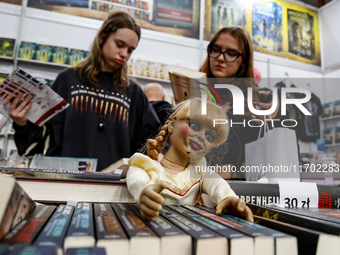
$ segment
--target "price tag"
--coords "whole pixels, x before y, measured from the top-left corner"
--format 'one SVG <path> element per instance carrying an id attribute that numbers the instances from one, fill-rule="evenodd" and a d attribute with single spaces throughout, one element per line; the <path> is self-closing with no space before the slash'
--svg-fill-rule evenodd
<path id="1" fill-rule="evenodd" d="M 316 183 L 289 182 L 283 182 L 279 182 L 280 202 L 280 206 L 288 207 L 292 208 L 293 207 L 318 207 L 318 196 L 319 196 L 317 187 Z"/>
<path id="2" fill-rule="evenodd" d="M 123 170 L 116 168 L 118 169 L 115 169 L 114 173 L 117 174 L 121 175 L 123 171 Z"/>

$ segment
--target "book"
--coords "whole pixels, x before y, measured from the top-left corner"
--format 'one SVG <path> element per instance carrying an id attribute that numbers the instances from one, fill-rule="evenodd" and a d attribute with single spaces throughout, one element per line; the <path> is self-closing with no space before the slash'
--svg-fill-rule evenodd
<path id="1" fill-rule="evenodd" d="M 13 57 L 14 46 L 15 44 L 15 39 L 5 38 L 1 37 L 0 40 L 0 56 Z"/>
<path id="2" fill-rule="evenodd" d="M 205 217 L 208 217 L 213 220 L 231 228 L 248 236 L 252 237 L 254 242 L 254 255 L 267 254 L 274 254 L 275 244 L 273 236 L 263 231 L 259 228 L 253 225 L 250 225 L 244 222 L 241 222 L 236 219 L 228 217 L 230 215 L 222 214 L 218 216 L 215 213 L 215 209 L 203 206 L 198 206 L 198 208 L 206 211 L 211 214 L 205 214 Z"/>
<path id="3" fill-rule="evenodd" d="M 68 48 L 56 46 L 53 46 L 52 53 L 51 63 L 52 62 L 58 64 L 66 64 L 68 60 Z"/>
<path id="4" fill-rule="evenodd" d="M 34 243 L 37 246 L 55 246 L 57 249 L 57 253 L 62 255 L 63 253 L 62 249 L 65 236 L 74 211 L 74 206 L 66 205 L 59 205 L 57 209 L 52 216 L 42 231 L 38 236 Z"/>
<path id="5" fill-rule="evenodd" d="M 160 249 L 160 241 L 156 234 L 148 227 L 126 203 L 119 203 L 117 204 L 111 204 L 117 216 L 124 228 L 126 232 L 130 239 L 130 255 L 159 255 Z"/>
<path id="6" fill-rule="evenodd" d="M 105 248 L 101 247 L 90 247 L 86 248 L 82 247 L 80 248 L 70 248 L 66 250 L 65 255 L 104 255 L 108 254 L 105 250 Z"/>
<path id="7" fill-rule="evenodd" d="M 94 207 L 94 215 L 96 232 L 97 242 L 96 246 L 105 248 L 108 255 L 120 254 L 123 255 L 129 255 L 129 240 L 126 235 L 117 217 L 113 211 L 110 204 L 97 203 L 93 205 Z"/>
<path id="8" fill-rule="evenodd" d="M 120 175 L 112 173 L 104 173 L 87 171 L 71 170 L 49 169 L 24 168 L 14 168 L 0 167 L 0 172 L 4 174 L 11 175 L 18 177 L 24 177 L 27 179 L 42 179 L 42 180 L 46 179 L 50 180 L 51 179 L 61 179 L 74 180 L 78 180 L 78 179 L 91 181 L 95 180 L 114 181 L 120 181 Z"/>
<path id="9" fill-rule="evenodd" d="M 36 60 L 46 62 L 50 62 L 51 59 L 53 46 L 49 45 L 38 44 L 36 47 L 36 51 L 35 58 Z"/>
<path id="10" fill-rule="evenodd" d="M 93 201 L 106 203 L 115 202 L 135 202 L 134 198 L 131 195 L 128 190 L 125 182 L 121 181 L 88 180 L 78 179 L 59 179 L 37 178 L 33 179 L 28 177 L 16 177 L 19 183 L 34 201 L 63 201 L 65 202 L 70 200 L 74 201 L 93 202 Z"/>
<path id="11" fill-rule="evenodd" d="M 68 248 L 89 247 L 95 246 L 94 226 L 93 221 L 92 203 L 79 202 L 76 206 L 74 213 L 72 217 L 71 223 L 67 232 L 66 237 L 64 240 L 64 248 L 65 252 Z"/>
<path id="12" fill-rule="evenodd" d="M 184 100 L 193 97 L 201 96 L 201 92 L 200 88 L 205 88 L 201 85 L 207 83 L 206 74 L 201 72 L 194 71 L 182 68 L 177 67 L 173 67 L 169 72 L 170 82 L 176 104 Z"/>
<path id="13" fill-rule="evenodd" d="M 82 50 L 74 49 L 70 49 L 69 57 L 68 60 L 68 64 L 72 65 L 73 66 L 77 65 L 78 63 L 86 58 L 86 51 Z"/>
<path id="14" fill-rule="evenodd" d="M 249 182 L 235 181 L 227 182 L 237 195 L 246 202 L 249 203 L 263 206 L 272 203 L 280 204 L 280 200 L 279 185 L 276 183 L 265 183 Z M 319 199 L 318 208 L 340 208 L 340 186 L 331 186 L 327 185 L 317 184 L 317 188 L 319 193 Z"/>
<path id="15" fill-rule="evenodd" d="M 334 129 L 334 138 L 335 136 L 334 141 L 336 143 L 340 143 L 340 126 L 335 126 Z"/>
<path id="16" fill-rule="evenodd" d="M 41 126 L 47 121 L 54 116 L 65 109 L 70 105 L 48 86 L 44 85 L 30 75 L 21 68 L 17 68 L 14 72 L 7 77 L 0 85 L 0 95 L 2 99 L 7 96 L 5 95 L 13 93 L 15 97 L 19 92 L 23 93 L 23 99 L 27 96 L 31 97 L 32 105 L 26 113 L 27 119 L 39 126 Z"/>
<path id="17" fill-rule="evenodd" d="M 340 100 L 336 100 L 335 102 L 334 100 L 333 107 L 333 116 L 337 116 L 340 115 Z"/>
<path id="18" fill-rule="evenodd" d="M 190 219 L 187 218 L 176 212 L 172 210 L 167 207 L 163 207 L 159 213 L 163 217 L 181 229 L 192 237 L 192 254 L 195 255 L 218 254 L 228 254 L 228 244 L 227 239 L 214 232 Z"/>
<path id="19" fill-rule="evenodd" d="M 55 210 L 56 206 L 48 205 L 39 205 L 34 209 L 18 224 L 7 234 L 2 238 L 1 242 L 13 244 L 14 243 L 19 243 L 30 244 L 36 237 Z"/>
<path id="20" fill-rule="evenodd" d="M 222 236 L 226 237 L 228 241 L 228 245 L 229 255 L 240 255 L 245 254 L 243 255 L 253 254 L 254 252 L 253 238 L 247 236 L 237 231 L 217 222 L 210 218 L 203 216 L 208 214 L 207 212 L 194 206 L 186 206 L 182 207 L 178 205 L 169 205 L 168 207 L 177 212 L 188 218 L 192 219 L 198 223 L 219 234 Z"/>
<path id="21" fill-rule="evenodd" d="M 323 106 L 323 114 L 322 112 L 321 117 L 323 117 L 323 118 L 332 116 L 333 112 L 333 106 L 334 106 L 333 102 L 326 102 L 328 103 L 324 103 Z"/>
<path id="22" fill-rule="evenodd" d="M 31 211 L 35 208 L 35 203 L 22 188 L 14 178 L 0 174 L 0 192 L 1 196 L 0 201 L 0 239 L 10 231 L 16 225 Z"/>
<path id="23" fill-rule="evenodd" d="M 129 158 L 121 158 L 121 159 L 112 164 L 99 172 L 105 173 L 112 172 L 122 175 L 121 176 L 121 178 L 125 178 L 128 170 L 129 168 L 128 161 L 129 163 Z"/>
<path id="24" fill-rule="evenodd" d="M 326 145 L 329 144 L 333 144 L 335 139 L 334 138 L 334 127 L 327 127 L 323 129 L 323 138 L 325 139 L 325 143 Z"/>
<path id="25" fill-rule="evenodd" d="M 248 204 L 248 207 L 252 210 L 254 215 L 277 220 L 288 223 L 326 233 L 340 236 L 340 209 L 318 208 L 284 208 L 273 204 L 265 206 L 259 206 Z M 335 216 L 338 215 L 338 217 Z"/>
<path id="26" fill-rule="evenodd" d="M 338 236 L 326 234 L 321 232 L 304 228 L 283 222 L 278 221 L 264 218 L 259 216 L 254 216 L 255 223 L 283 232 L 296 237 L 298 242 L 298 254 L 301 255 L 311 255 L 309 254 L 321 255 L 338 254 L 340 251 L 340 245 Z"/>
<path id="27" fill-rule="evenodd" d="M 56 157 L 40 156 L 36 156 L 35 161 L 35 167 L 39 169 L 44 169 L 63 170 L 85 172 L 96 172 L 97 168 L 97 161 L 99 161 L 95 158 L 86 158 L 64 157 Z"/>
<path id="28" fill-rule="evenodd" d="M 46 255 L 44 254 L 53 255 L 57 255 L 57 251 L 56 247 L 52 246 L 46 246 L 42 247 L 31 245 L 25 245 L 27 246 L 21 245 L 15 245 L 13 249 L 9 254 L 10 255 L 33 255 L 31 254 L 38 255 Z"/>
<path id="29" fill-rule="evenodd" d="M 32 42 L 28 42 L 22 41 L 24 42 L 21 42 L 18 53 L 18 57 L 20 58 L 27 59 L 31 59 L 31 60 L 35 59 L 36 48 L 37 44 Z"/>
<path id="30" fill-rule="evenodd" d="M 147 226 L 155 232 L 160 239 L 160 255 L 170 255 L 174 254 L 179 255 L 191 255 L 192 251 L 191 236 L 187 234 L 183 231 L 170 222 L 161 216 L 155 217 L 155 221 L 143 221 Z M 137 204 L 128 204 L 140 218 L 142 218 Z"/>

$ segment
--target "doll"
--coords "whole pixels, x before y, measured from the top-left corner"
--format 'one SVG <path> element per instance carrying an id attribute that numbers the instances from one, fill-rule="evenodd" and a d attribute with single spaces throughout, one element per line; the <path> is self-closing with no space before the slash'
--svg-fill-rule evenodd
<path id="1" fill-rule="evenodd" d="M 167 120 L 155 140 L 151 139 L 147 141 L 148 157 L 140 153 L 135 153 L 129 160 L 129 169 L 127 175 L 127 186 L 129 191 L 137 202 L 143 218 L 147 220 L 154 220 L 162 208 L 162 204 L 174 204 L 191 205 L 195 203 L 202 192 L 207 193 L 215 204 L 217 204 L 216 213 L 220 214 L 224 211 L 245 218 L 250 221 L 253 221 L 252 213 L 243 200 L 238 199 L 234 192 L 230 187 L 228 183 L 215 172 L 207 171 L 205 155 L 213 148 L 221 144 L 226 140 L 229 129 L 229 125 L 217 125 L 213 128 L 213 119 L 227 119 L 222 109 L 211 102 L 207 102 L 207 115 L 201 115 L 201 99 L 196 98 L 187 100 L 178 105 L 176 110 Z M 170 147 L 160 162 L 156 160 L 164 145 L 168 137 L 170 138 Z"/>

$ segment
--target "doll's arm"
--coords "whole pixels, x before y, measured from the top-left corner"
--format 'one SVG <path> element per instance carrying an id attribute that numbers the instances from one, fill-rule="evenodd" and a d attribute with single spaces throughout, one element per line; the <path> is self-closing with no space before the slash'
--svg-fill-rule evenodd
<path id="1" fill-rule="evenodd" d="M 162 205 L 164 201 L 163 197 L 158 193 L 161 193 L 164 188 L 169 188 L 167 184 L 163 183 L 155 183 L 151 181 L 147 173 L 143 169 L 136 167 L 130 166 L 127 175 L 127 186 L 130 193 L 138 203 L 141 214 L 144 219 L 152 221 L 158 216 L 159 212 L 162 208 Z"/>
<path id="2" fill-rule="evenodd" d="M 254 222 L 253 216 L 252 212 L 248 206 L 247 208 L 245 201 L 240 199 L 236 197 L 227 197 L 218 204 L 216 208 L 216 214 L 220 214 L 223 212 L 229 213 L 246 219 L 247 220 L 251 222 Z"/>

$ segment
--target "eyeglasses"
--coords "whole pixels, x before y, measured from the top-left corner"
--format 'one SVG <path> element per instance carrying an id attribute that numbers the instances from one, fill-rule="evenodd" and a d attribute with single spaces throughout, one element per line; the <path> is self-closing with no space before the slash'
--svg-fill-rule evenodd
<path id="1" fill-rule="evenodd" d="M 225 61 L 228 62 L 235 62 L 242 54 L 233 50 L 227 50 L 223 52 L 220 48 L 213 44 L 209 44 L 208 48 L 208 52 L 209 56 L 213 58 L 218 58 L 222 53 Z"/>

